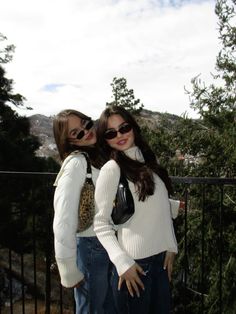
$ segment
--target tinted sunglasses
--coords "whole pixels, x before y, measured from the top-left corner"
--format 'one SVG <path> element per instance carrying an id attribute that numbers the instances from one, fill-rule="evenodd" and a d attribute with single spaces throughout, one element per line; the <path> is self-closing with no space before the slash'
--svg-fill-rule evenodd
<path id="1" fill-rule="evenodd" d="M 83 138 L 85 134 L 85 130 L 87 130 L 87 131 L 91 129 L 92 128 L 94 124 L 92 120 L 88 120 L 88 121 L 84 127 L 84 129 L 80 131 L 78 132 L 80 133 L 78 133 L 76 138 L 79 140 Z"/>
<path id="2" fill-rule="evenodd" d="M 124 134 L 130 132 L 132 130 L 132 126 L 129 124 L 127 123 L 122 125 L 117 129 L 119 130 L 111 129 L 107 130 L 104 134 L 104 138 L 107 140 L 110 140 L 116 137 L 118 133 L 118 132 L 122 134 Z"/>

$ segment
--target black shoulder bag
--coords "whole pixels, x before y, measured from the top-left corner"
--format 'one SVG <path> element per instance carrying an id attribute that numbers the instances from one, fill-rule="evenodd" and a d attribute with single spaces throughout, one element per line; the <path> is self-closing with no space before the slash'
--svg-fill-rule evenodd
<path id="1" fill-rule="evenodd" d="M 112 212 L 111 216 L 114 223 L 116 225 L 125 223 L 134 213 L 135 209 L 133 197 L 131 192 L 129 188 L 128 182 L 124 174 L 122 172 L 120 178 L 120 179 L 116 196 L 114 203 Z"/>

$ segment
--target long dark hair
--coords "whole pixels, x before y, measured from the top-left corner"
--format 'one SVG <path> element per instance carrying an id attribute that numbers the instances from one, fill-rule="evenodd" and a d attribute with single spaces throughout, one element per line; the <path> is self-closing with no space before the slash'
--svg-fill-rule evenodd
<path id="1" fill-rule="evenodd" d="M 159 176 L 166 186 L 169 196 L 173 192 L 170 178 L 169 178 L 167 170 L 158 164 L 155 154 L 144 139 L 139 126 L 132 115 L 122 107 L 118 106 L 108 106 L 102 113 L 99 120 L 97 130 L 97 135 L 98 145 L 105 160 L 113 159 L 117 162 L 121 170 L 127 177 L 131 181 L 136 185 L 137 191 L 139 196 L 139 200 L 144 201 L 148 196 L 153 194 L 155 189 L 155 185 L 153 176 L 153 172 Z M 132 125 L 135 144 L 141 151 L 145 161 L 144 163 L 130 158 L 123 152 L 115 150 L 109 146 L 103 135 L 107 129 L 108 122 L 108 118 L 115 114 L 120 115 L 126 122 Z"/>
<path id="2" fill-rule="evenodd" d="M 54 117 L 53 122 L 53 129 L 54 137 L 57 147 L 61 161 L 62 161 L 72 152 L 78 150 L 84 152 L 88 154 L 92 164 L 94 166 L 97 168 L 101 168 L 102 162 L 98 153 L 97 145 L 85 146 L 79 146 L 73 145 L 69 142 L 68 137 L 68 120 L 71 115 L 77 116 L 81 119 L 86 120 L 90 120 L 91 118 L 84 114 L 76 110 L 71 109 L 67 109 L 60 112 Z"/>

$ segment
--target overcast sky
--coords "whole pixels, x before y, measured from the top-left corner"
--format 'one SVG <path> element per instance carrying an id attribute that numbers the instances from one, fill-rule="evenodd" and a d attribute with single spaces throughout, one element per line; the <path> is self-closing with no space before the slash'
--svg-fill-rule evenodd
<path id="1" fill-rule="evenodd" d="M 36 113 L 47 115 L 53 115 L 66 108 L 75 108 L 95 118 L 99 117 L 100 112 L 104 109 L 106 102 L 111 100 L 111 84 L 113 77 L 125 77 L 127 81 L 127 87 L 134 90 L 135 97 L 140 99 L 146 109 L 180 115 L 187 112 L 190 117 L 197 117 L 195 112 L 189 108 L 189 97 L 185 94 L 184 87 L 191 89 L 190 80 L 200 74 L 203 81 L 208 82 L 212 81 L 210 73 L 214 71 L 216 56 L 220 48 L 219 43 L 217 25 L 217 18 L 214 12 L 214 0 L 110 0 L 8 0 L 1 3 L 0 20 L 0 32 L 8 38 L 8 43 L 16 46 L 13 62 L 5 66 L 7 77 L 15 80 L 14 91 L 20 93 L 27 98 L 26 105 L 33 107 L 33 111 L 27 112 L 23 110 L 18 111 L 23 115 L 30 115 Z"/>

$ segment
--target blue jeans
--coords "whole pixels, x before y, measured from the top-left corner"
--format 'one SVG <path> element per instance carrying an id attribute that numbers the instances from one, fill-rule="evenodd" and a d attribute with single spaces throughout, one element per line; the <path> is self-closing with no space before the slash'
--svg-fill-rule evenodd
<path id="1" fill-rule="evenodd" d="M 123 314 L 167 314 L 171 313 L 171 303 L 170 288 L 167 271 L 163 269 L 165 255 L 165 251 L 161 253 L 147 258 L 135 260 L 142 268 L 147 275 L 141 275 L 141 279 L 145 288 L 144 292 L 140 287 L 140 297 L 134 296 L 135 297 L 130 296 L 125 283 L 124 281 L 120 291 L 118 291 L 118 283 L 119 277 L 114 266 L 112 274 L 112 286 L 115 304 L 118 313 Z"/>
<path id="2" fill-rule="evenodd" d="M 110 274 L 112 265 L 110 261 L 107 253 L 95 235 L 94 237 L 77 237 L 77 263 L 79 268 L 83 273 L 85 277 L 85 282 L 78 288 L 74 288 L 74 293 L 76 305 L 76 314 L 111 314 L 115 313 L 114 304 L 110 284 Z"/>

